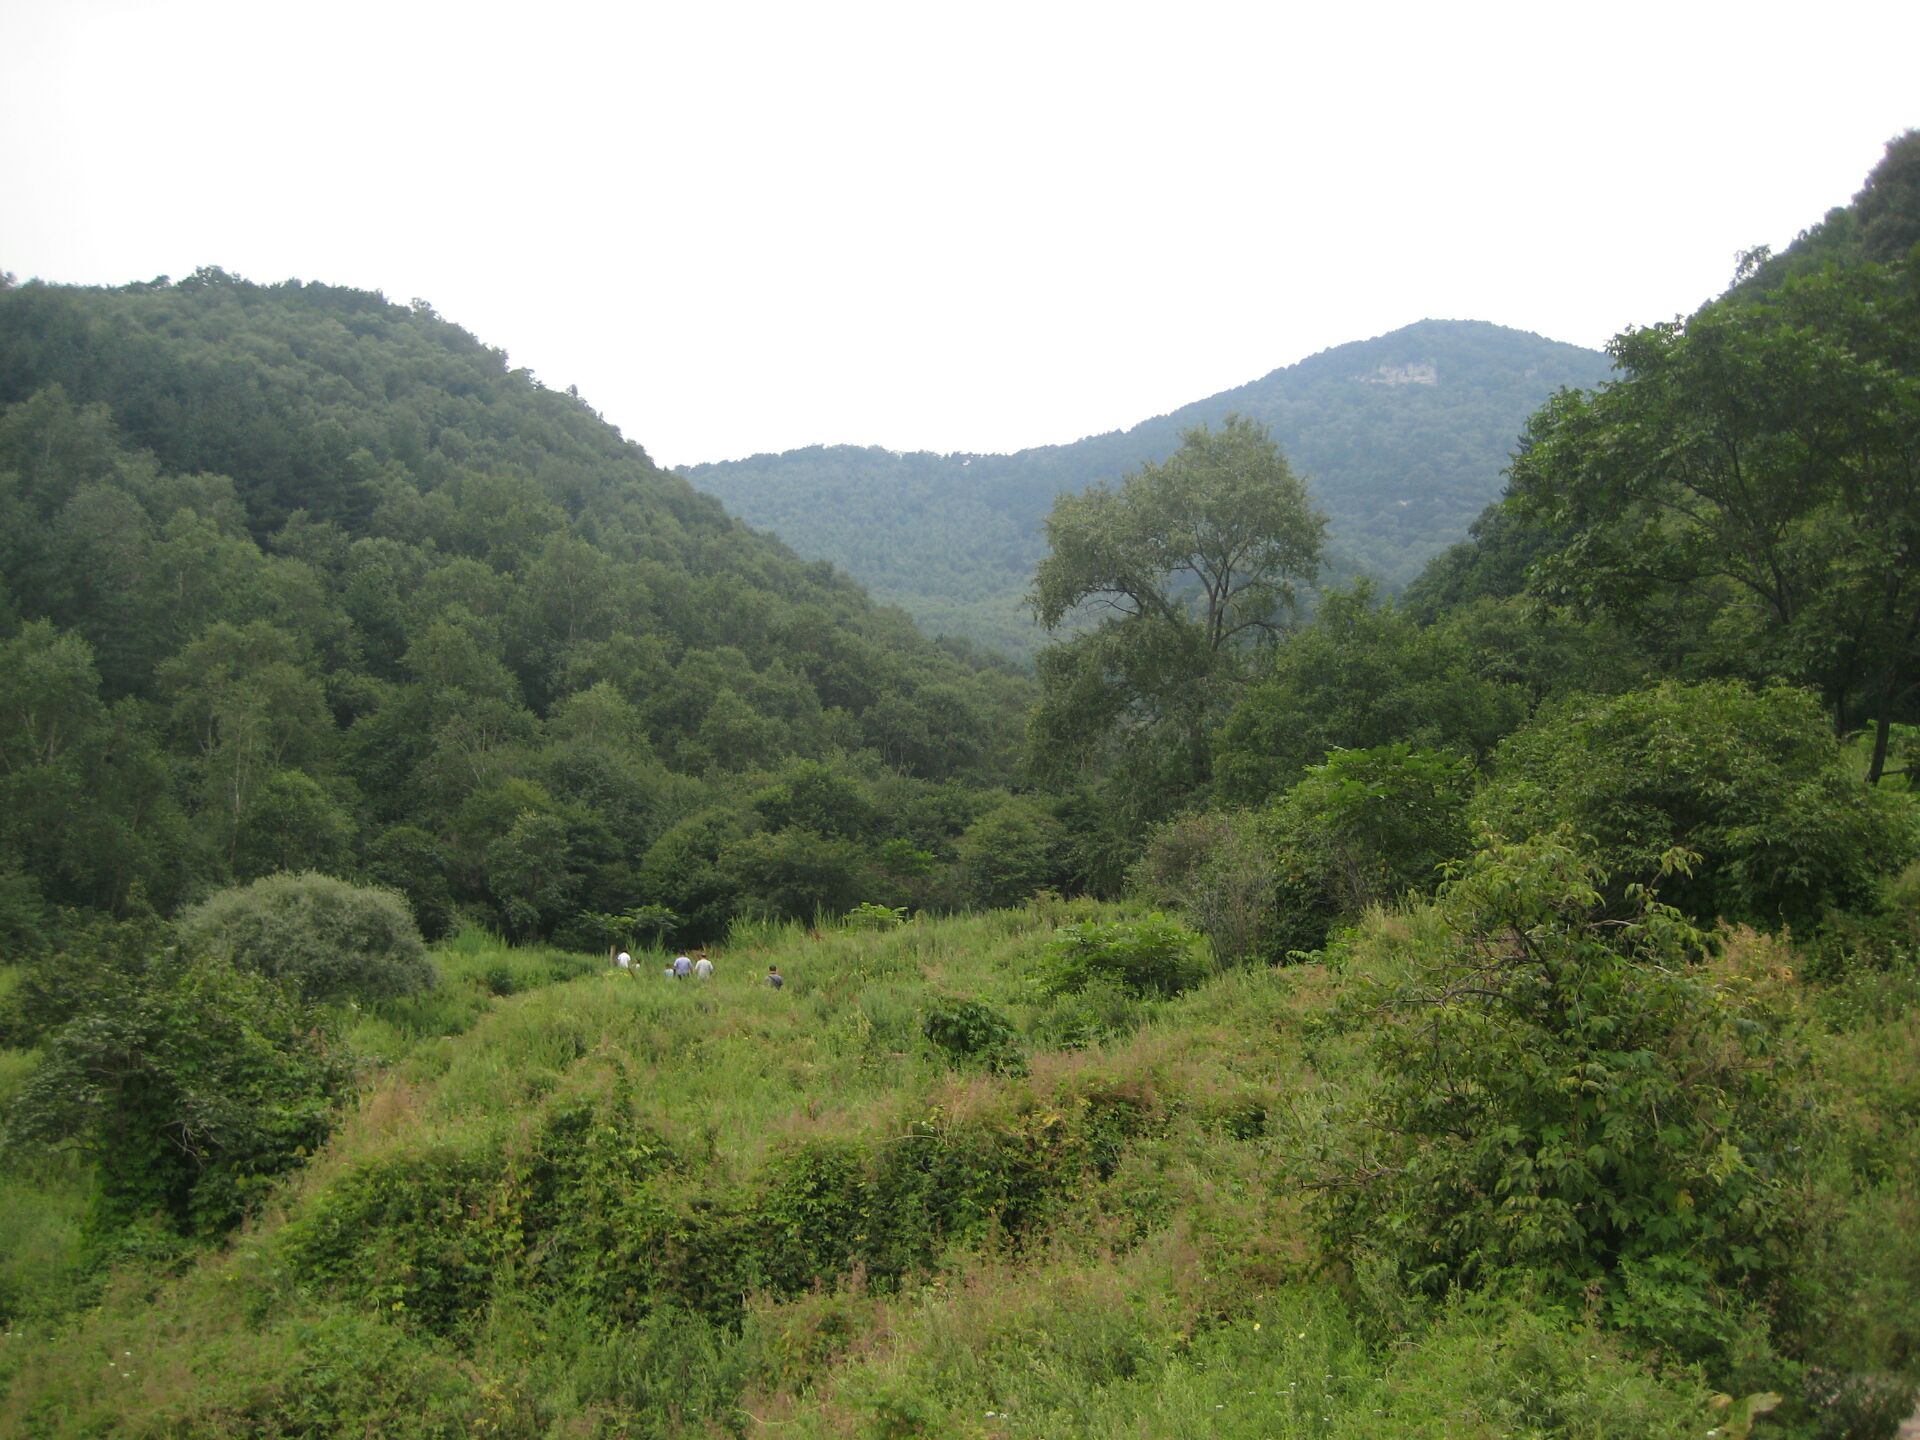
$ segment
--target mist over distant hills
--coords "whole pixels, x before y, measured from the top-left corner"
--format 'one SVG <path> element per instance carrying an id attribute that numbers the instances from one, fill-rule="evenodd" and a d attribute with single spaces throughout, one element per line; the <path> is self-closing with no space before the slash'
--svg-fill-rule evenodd
<path id="1" fill-rule="evenodd" d="M 1425 320 L 1373 339 L 1346 344 L 1123 430 L 1008 455 L 899 453 L 876 447 L 820 446 L 682 469 L 687 479 L 753 526 L 772 530 L 804 557 L 831 560 L 868 587 L 876 598 L 902 606 L 930 631 L 961 635 L 1012 653 L 1029 653 L 1038 638 L 1021 601 L 1045 545 L 1040 525 L 1057 495 L 1120 477 L 1177 449 L 1182 430 L 1238 412 L 1265 423 L 1331 519 L 1332 579 L 1365 571 L 1395 589 L 1411 580 L 1430 557 L 1464 536 L 1471 521 L 1500 493 L 1503 471 L 1525 419 L 1558 387 L 1595 385 L 1610 373 L 1606 355 L 1487 322 Z"/>

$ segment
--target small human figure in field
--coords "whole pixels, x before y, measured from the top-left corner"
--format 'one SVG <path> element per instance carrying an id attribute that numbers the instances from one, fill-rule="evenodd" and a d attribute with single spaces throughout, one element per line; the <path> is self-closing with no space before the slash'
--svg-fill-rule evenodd
<path id="1" fill-rule="evenodd" d="M 776 965 L 770 965 L 765 983 L 771 988 L 778 990 L 784 987 L 784 979 Z"/>
<path id="2" fill-rule="evenodd" d="M 672 973 L 676 979 L 686 979 L 691 975 L 693 967 L 691 959 L 684 953 L 675 958 L 672 964 Z"/>
<path id="3" fill-rule="evenodd" d="M 632 958 L 629 952 L 622 950 L 617 955 L 615 962 L 620 972 L 631 977 L 632 971 Z"/>
<path id="4" fill-rule="evenodd" d="M 703 980 L 711 979 L 714 968 L 713 963 L 703 950 L 696 955 L 693 966 L 693 973 L 696 978 Z"/>

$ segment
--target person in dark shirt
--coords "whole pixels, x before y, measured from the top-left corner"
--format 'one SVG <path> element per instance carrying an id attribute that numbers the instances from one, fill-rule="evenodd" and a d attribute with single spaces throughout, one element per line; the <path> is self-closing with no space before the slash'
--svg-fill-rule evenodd
<path id="1" fill-rule="evenodd" d="M 776 965 L 770 965 L 766 983 L 770 987 L 777 990 L 783 988 L 784 980 Z"/>

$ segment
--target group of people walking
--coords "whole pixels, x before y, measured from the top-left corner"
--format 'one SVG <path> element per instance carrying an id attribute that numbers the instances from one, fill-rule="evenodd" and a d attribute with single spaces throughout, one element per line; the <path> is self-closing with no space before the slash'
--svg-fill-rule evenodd
<path id="1" fill-rule="evenodd" d="M 680 980 L 692 978 L 704 981 L 713 978 L 714 964 L 703 949 L 691 955 L 679 954 L 663 971 L 664 975 Z M 630 952 L 620 949 L 613 959 L 619 972 L 630 975 L 634 973 L 634 963 Z M 776 990 L 783 988 L 784 980 L 777 965 L 769 965 L 765 984 Z"/>

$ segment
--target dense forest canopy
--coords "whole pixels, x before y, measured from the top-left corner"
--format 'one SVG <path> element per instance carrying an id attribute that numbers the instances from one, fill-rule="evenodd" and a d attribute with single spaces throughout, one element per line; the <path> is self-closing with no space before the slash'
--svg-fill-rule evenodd
<path id="1" fill-rule="evenodd" d="M 1237 413 L 1267 427 L 1330 520 L 1330 556 L 1323 584 L 1367 573 L 1392 590 L 1406 584 L 1498 494 L 1500 476 L 1525 418 L 1560 386 L 1595 385 L 1609 372 L 1606 356 L 1487 323 L 1427 320 L 1373 339 L 1339 346 L 1254 381 L 1120 431 L 1007 455 L 906 453 L 831 445 L 685 468 L 688 478 L 750 522 L 776 532 L 802 554 L 830 559 L 882 598 L 906 608 L 929 632 L 961 635 L 1010 654 L 1027 655 L 1043 640 L 1022 603 L 1027 581 L 1047 550 L 1042 521 L 1057 496 L 1120 480 L 1140 465 L 1169 459 L 1188 429 Z"/>
<path id="2" fill-rule="evenodd" d="M 228 881 L 310 866 L 399 884 L 436 934 L 457 905 L 479 906 L 517 935 L 544 934 L 580 913 L 621 912 L 646 897 L 709 932 L 754 893 L 791 903 L 959 895 L 955 846 L 1011 774 L 1025 683 L 1009 670 L 925 641 L 900 613 L 876 608 L 843 576 L 751 531 L 647 458 L 572 394 L 554 392 L 428 308 L 319 284 L 256 285 L 211 269 L 182 280 L 101 290 L 12 283 L 0 292 L 0 548 L 7 870 L 30 917 L 37 903 L 165 913 Z M 850 833 L 801 808 L 769 822 L 754 795 L 819 773 L 861 797 L 864 820 Z M 887 844 L 942 872 L 902 876 L 881 865 Z M 838 852 L 787 873 L 823 833 Z"/>

